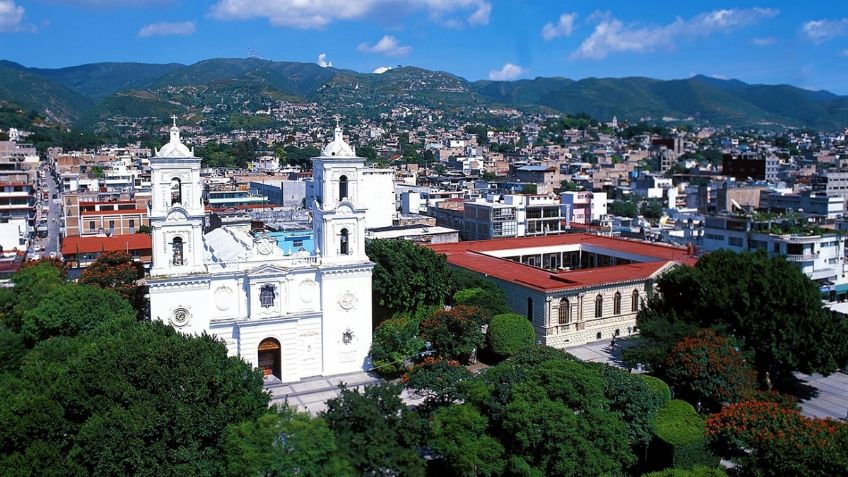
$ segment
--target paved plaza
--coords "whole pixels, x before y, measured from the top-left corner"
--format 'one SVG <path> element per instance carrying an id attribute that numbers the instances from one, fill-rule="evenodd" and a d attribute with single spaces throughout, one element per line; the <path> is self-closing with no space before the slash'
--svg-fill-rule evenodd
<path id="1" fill-rule="evenodd" d="M 810 417 L 844 419 L 848 416 L 848 374 L 841 372 L 825 377 L 818 374 L 810 375 L 796 373 L 796 377 L 800 379 L 803 383 L 815 389 L 814 396 L 803 401 L 801 405 L 803 414 Z"/>
<path id="2" fill-rule="evenodd" d="M 326 401 L 339 395 L 339 385 L 343 383 L 350 389 L 361 389 L 368 385 L 376 384 L 382 381 L 379 376 L 363 372 L 354 373 L 334 376 L 309 378 L 293 383 L 266 384 L 266 390 L 271 391 L 271 404 L 281 404 L 287 401 L 292 406 L 315 415 L 326 409 Z"/>

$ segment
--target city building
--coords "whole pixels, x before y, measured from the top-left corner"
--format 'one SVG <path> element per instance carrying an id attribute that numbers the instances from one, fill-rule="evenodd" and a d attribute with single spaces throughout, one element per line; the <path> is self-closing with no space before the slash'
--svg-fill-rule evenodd
<path id="1" fill-rule="evenodd" d="M 848 292 L 848 280 L 845 275 L 844 265 L 845 250 L 844 241 L 836 231 L 809 226 L 789 224 L 779 219 L 774 219 L 755 221 L 752 217 L 726 216 L 707 216 L 704 221 L 703 234 L 700 244 L 701 250 L 705 252 L 723 249 L 739 252 L 761 250 L 770 255 L 781 255 L 794 264 L 804 273 L 829 291 L 832 289 L 842 293 Z"/>
<path id="2" fill-rule="evenodd" d="M 560 203 L 555 196 L 535 195 L 506 195 L 490 194 L 483 198 L 465 202 L 463 216 L 462 237 L 466 240 L 483 240 L 508 237 L 519 237 L 562 233 L 562 219 Z"/>
<path id="3" fill-rule="evenodd" d="M 315 196 L 312 206 L 315 251 L 286 255 L 273 238 L 263 233 L 254 236 L 240 228 L 223 225 L 203 234 L 204 212 L 200 174 L 201 159 L 180 142 L 179 129 L 174 125 L 170 131 L 170 140 L 150 161 L 153 190 L 150 217 L 153 240 L 153 262 L 147 283 L 149 287 L 151 318 L 171 324 L 182 332 L 191 334 L 208 333 L 224 340 L 230 355 L 237 356 L 262 369 L 268 379 L 290 382 L 306 377 L 335 375 L 360 371 L 367 368 L 372 329 L 371 280 L 373 266 L 364 251 L 366 210 L 358 203 L 363 186 L 364 162 L 343 139 L 341 128 L 336 127 L 332 141 L 322 148 L 321 156 L 312 159 Z"/>
<path id="4" fill-rule="evenodd" d="M 562 211 L 562 215 L 568 226 L 572 223 L 586 224 L 590 224 L 594 221 L 598 221 L 608 214 L 607 207 L 607 194 L 601 192 L 572 191 L 560 193 L 560 199 Z"/>
<path id="5" fill-rule="evenodd" d="M 636 315 L 652 293 L 656 277 L 679 264 L 694 265 L 693 250 L 601 236 L 576 233 L 542 237 L 462 242 L 451 244 L 436 244 L 428 246 L 436 253 L 445 254 L 449 264 L 476 272 L 494 281 L 504 292 L 509 307 L 515 312 L 525 316 L 533 323 L 538 341 L 548 346 L 562 348 L 619 336 L 628 336 L 637 332 Z"/>
<path id="6" fill-rule="evenodd" d="M 152 245 L 151 238 L 148 234 L 134 233 L 136 234 L 105 236 L 74 236 L 65 238 L 61 247 L 62 258 L 69 270 L 70 279 L 77 277 L 81 270 L 92 264 L 103 252 L 125 252 L 131 255 L 133 259 L 142 263 L 147 267 L 151 263 L 152 255 Z"/>
<path id="7" fill-rule="evenodd" d="M 88 200 L 75 193 L 68 193 L 63 195 L 64 233 L 66 237 L 79 236 L 106 235 L 121 235 L 134 234 L 143 226 L 150 226 L 147 214 L 147 197 L 140 197 L 133 199 L 123 199 L 103 201 L 95 200 Z"/>
<path id="8" fill-rule="evenodd" d="M 305 207 L 306 191 L 306 182 L 299 180 L 263 180 L 261 181 L 250 181 L 249 184 L 250 189 L 254 190 L 259 194 L 265 196 L 270 204 L 288 207 Z"/>
<path id="9" fill-rule="evenodd" d="M 751 180 L 765 180 L 771 182 L 777 181 L 779 170 L 779 157 L 772 155 L 767 155 L 747 153 L 743 154 L 722 154 L 722 174 L 736 179 L 740 181 Z"/>

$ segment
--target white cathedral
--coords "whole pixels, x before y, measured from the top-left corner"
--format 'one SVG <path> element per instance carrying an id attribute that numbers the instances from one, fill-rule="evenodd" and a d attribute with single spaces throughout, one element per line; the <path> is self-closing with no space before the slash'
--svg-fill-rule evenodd
<path id="1" fill-rule="evenodd" d="M 153 260 L 148 284 L 149 288 L 151 317 L 168 323 L 184 333 L 195 334 L 206 332 L 225 341 L 230 355 L 237 356 L 284 382 L 292 382 L 306 377 L 344 374 L 367 369 L 372 329 L 372 304 L 371 285 L 373 265 L 365 254 L 365 210 L 357 200 L 365 163 L 343 139 L 341 127 L 336 127 L 333 140 L 324 147 L 320 157 L 312 158 L 315 195 L 312 209 L 316 251 L 285 255 L 273 239 L 263 234 L 255 237 L 243 229 L 224 226 L 204 234 L 205 211 L 200 173 L 201 160 L 180 141 L 180 133 L 175 121 L 170 131 L 170 142 L 161 148 L 151 160 L 152 198 L 150 213 L 153 247 Z"/>

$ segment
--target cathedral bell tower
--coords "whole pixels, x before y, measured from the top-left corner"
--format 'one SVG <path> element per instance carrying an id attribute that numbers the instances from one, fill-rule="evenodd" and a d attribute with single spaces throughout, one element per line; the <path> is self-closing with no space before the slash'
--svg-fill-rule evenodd
<path id="1" fill-rule="evenodd" d="M 202 184 L 200 178 L 201 158 L 195 157 L 193 152 L 180 141 L 180 132 L 176 124 L 176 116 L 172 116 L 173 125 L 170 129 L 170 142 L 159 149 L 150 161 L 152 188 L 152 200 L 149 206 L 149 216 L 152 233 L 153 257 L 151 275 L 175 275 L 200 272 L 204 270 L 203 262 L 204 252 L 202 235 L 205 212 L 202 200 Z"/>
<path id="2" fill-rule="evenodd" d="M 364 158 L 357 157 L 354 150 L 344 141 L 342 130 L 337 123 L 333 139 L 322 149 L 321 156 L 312 158 L 315 199 L 313 205 L 313 227 L 316 243 L 320 249 L 323 264 L 339 264 L 369 262 L 365 250 L 365 209 L 360 207 L 358 199 L 364 166 Z"/>

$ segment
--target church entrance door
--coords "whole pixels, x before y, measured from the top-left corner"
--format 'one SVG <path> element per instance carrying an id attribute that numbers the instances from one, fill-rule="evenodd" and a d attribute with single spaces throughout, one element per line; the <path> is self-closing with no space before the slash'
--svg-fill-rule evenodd
<path id="1" fill-rule="evenodd" d="M 265 378 L 273 376 L 281 380 L 281 347 L 279 341 L 273 338 L 266 338 L 258 345 L 258 367 L 263 370 Z"/>

